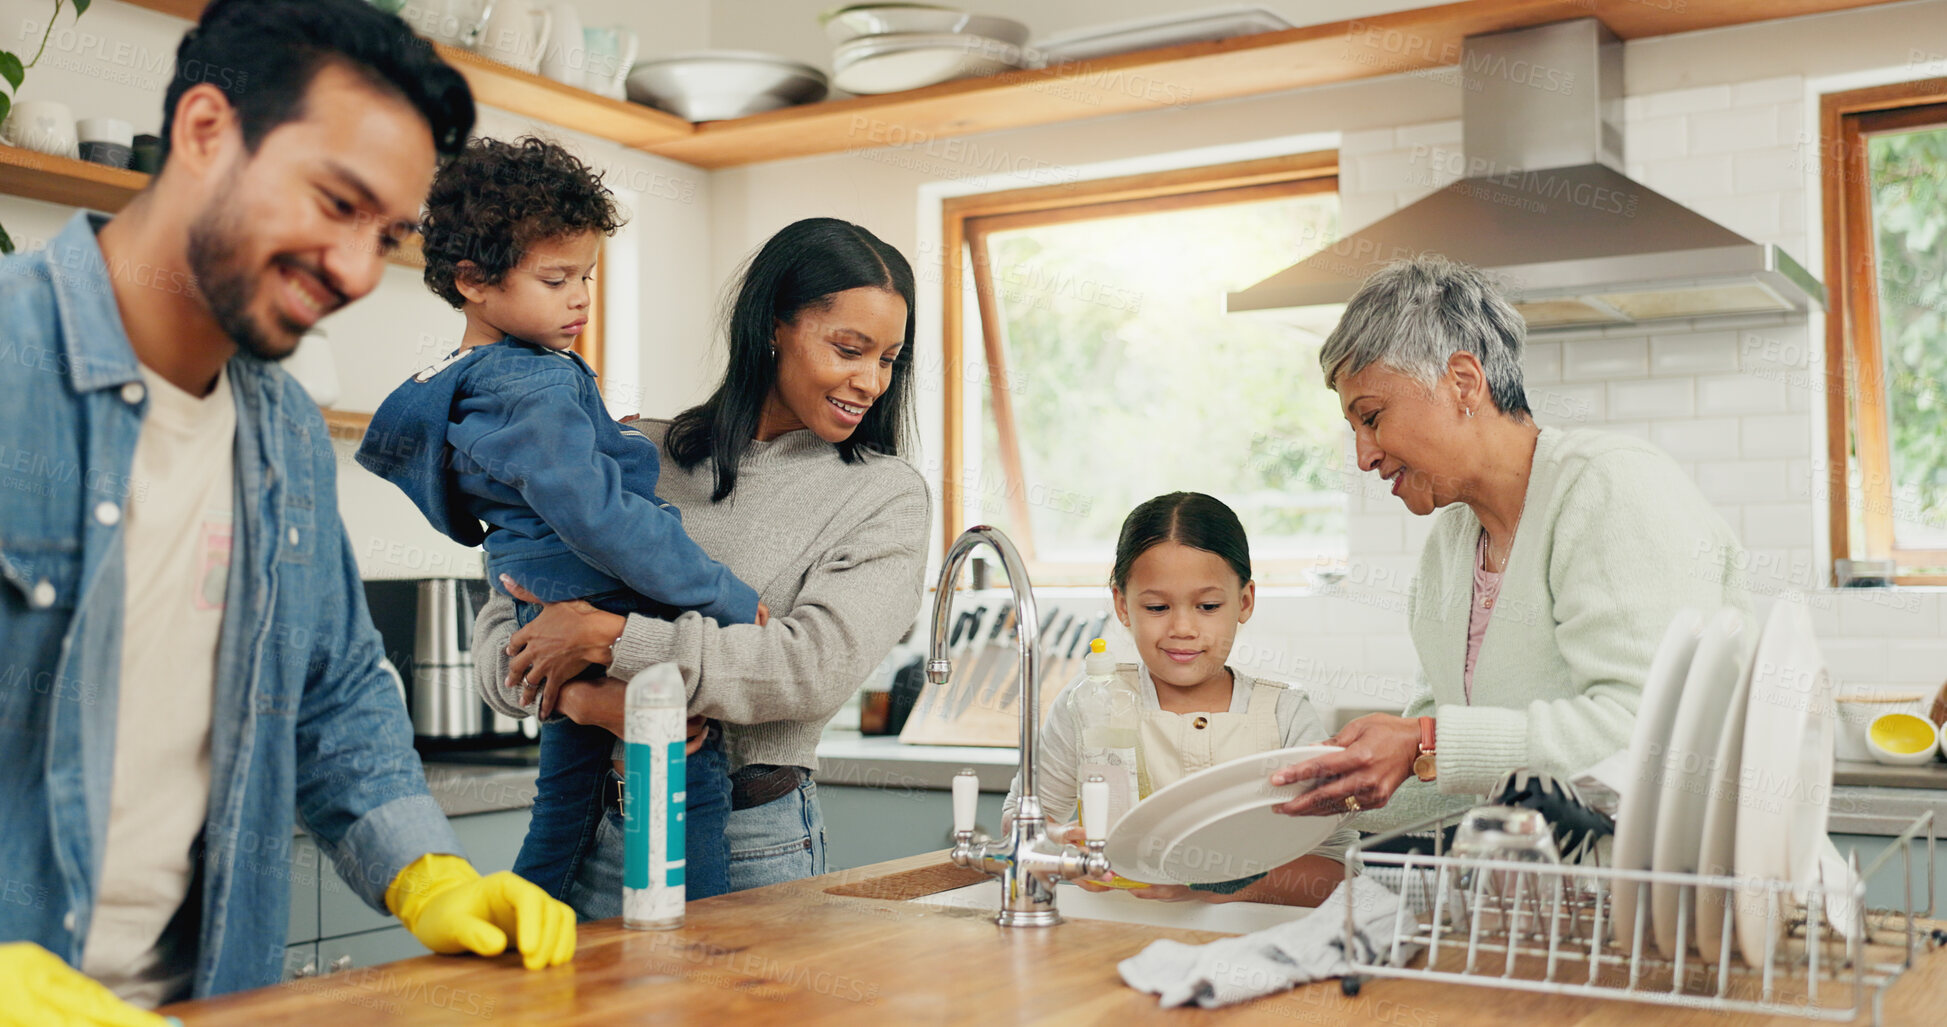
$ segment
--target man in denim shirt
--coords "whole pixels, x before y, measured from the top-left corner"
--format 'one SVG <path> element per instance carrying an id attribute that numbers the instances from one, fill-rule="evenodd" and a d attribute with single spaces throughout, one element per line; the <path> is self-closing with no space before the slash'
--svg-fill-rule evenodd
<path id="1" fill-rule="evenodd" d="M 358 0 L 215 0 L 183 42 L 165 104 L 165 167 L 115 220 L 79 213 L 43 251 L 0 263 L 0 468 L 0 754 L 0 1015 L 35 1023 L 161 1022 L 113 997 L 144 1005 L 271 984 L 280 979 L 287 926 L 293 810 L 341 875 L 370 905 L 393 912 L 434 951 L 496 953 L 516 944 L 530 969 L 572 958 L 573 912 L 509 873 L 479 878 L 427 790 L 395 678 L 385 666 L 336 508 L 334 455 L 318 407 L 276 366 L 314 321 L 375 288 L 387 252 L 412 230 L 438 158 L 461 147 L 475 114 L 465 82 L 396 19 Z"/>

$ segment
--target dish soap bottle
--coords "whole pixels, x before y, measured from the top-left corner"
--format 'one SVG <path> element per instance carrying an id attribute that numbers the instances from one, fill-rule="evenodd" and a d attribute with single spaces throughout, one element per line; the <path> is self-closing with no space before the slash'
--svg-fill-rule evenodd
<path id="1" fill-rule="evenodd" d="M 1138 797 L 1137 763 L 1140 717 L 1137 696 L 1118 677 L 1114 660 L 1106 653 L 1106 642 L 1099 638 L 1092 641 L 1085 662 L 1085 680 L 1077 687 L 1076 708 L 1081 728 L 1081 765 L 1076 779 L 1086 781 L 1092 775 L 1100 774 L 1108 786 L 1108 824 L 1111 829 L 1132 808 Z"/>

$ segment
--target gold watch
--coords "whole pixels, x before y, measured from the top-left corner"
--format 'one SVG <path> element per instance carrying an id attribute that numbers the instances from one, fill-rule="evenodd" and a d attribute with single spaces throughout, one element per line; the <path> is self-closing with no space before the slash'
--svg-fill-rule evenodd
<path id="1" fill-rule="evenodd" d="M 1421 782 L 1433 782 L 1437 775 L 1435 744 L 1435 718 L 1428 716 L 1418 717 L 1420 732 L 1418 754 L 1412 763 L 1412 772 Z"/>

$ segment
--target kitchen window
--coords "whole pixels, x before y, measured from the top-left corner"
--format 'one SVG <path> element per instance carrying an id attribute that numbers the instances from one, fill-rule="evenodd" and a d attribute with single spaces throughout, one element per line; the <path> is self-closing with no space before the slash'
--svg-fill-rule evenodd
<path id="1" fill-rule="evenodd" d="M 1828 485 L 1833 556 L 1893 560 L 1898 583 L 1947 585 L 1947 78 L 1827 95 L 1822 101 L 1826 276 L 1831 293 L 1827 322 Z"/>
<path id="2" fill-rule="evenodd" d="M 945 540 L 972 523 L 992 523 L 1013 538 L 1040 584 L 1096 585 L 1106 578 L 1121 521 L 1136 504 L 1166 491 L 1189 490 L 1214 494 L 1237 511 L 1250 536 L 1259 581 L 1297 581 L 1306 567 L 1345 559 L 1348 492 L 1343 424 L 1336 398 L 1323 387 L 1315 359 L 1326 325 L 1224 312 L 1224 295 L 1259 281 L 1335 240 L 1339 224 L 1335 152 L 950 199 L 944 206 L 948 278 L 946 336 Z"/>

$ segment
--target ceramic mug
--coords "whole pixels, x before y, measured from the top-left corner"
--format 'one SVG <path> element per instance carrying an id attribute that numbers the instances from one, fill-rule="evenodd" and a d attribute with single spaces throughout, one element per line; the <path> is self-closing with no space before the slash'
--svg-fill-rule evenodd
<path id="1" fill-rule="evenodd" d="M 0 125 L 0 143 L 54 156 L 79 158 L 77 128 L 72 112 L 65 103 L 47 100 L 16 101 L 4 123 Z"/>
<path id="2" fill-rule="evenodd" d="M 126 170 L 131 164 L 134 130 L 130 123 L 116 118 L 100 117 L 81 120 L 78 124 L 79 151 L 82 160 Z"/>
<path id="3" fill-rule="evenodd" d="M 559 2 L 550 7 L 552 26 L 547 45 L 539 61 L 539 74 L 569 86 L 589 88 L 586 73 L 588 53 L 580 16 L 573 3 Z"/>
<path id="4" fill-rule="evenodd" d="M 617 99 L 626 99 L 626 81 L 638 54 L 639 40 L 636 34 L 627 28 L 617 26 L 608 28 L 596 27 L 584 29 L 587 54 L 587 66 L 585 72 L 585 87 L 595 93 Z"/>
<path id="5" fill-rule="evenodd" d="M 496 61 L 530 73 L 537 71 L 540 59 L 545 50 L 553 23 L 553 14 L 548 9 L 531 7 L 526 0 L 496 0 L 472 47 L 475 52 Z"/>
<path id="6" fill-rule="evenodd" d="M 486 14 L 486 0 L 408 0 L 396 12 L 401 19 L 418 34 L 432 41 L 453 45 L 468 45 Z"/>

